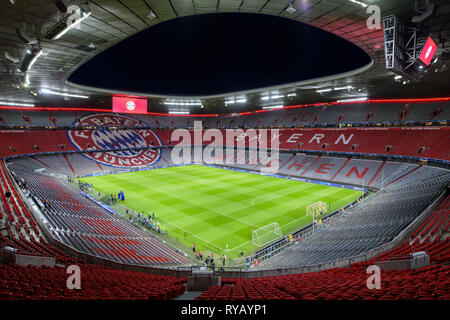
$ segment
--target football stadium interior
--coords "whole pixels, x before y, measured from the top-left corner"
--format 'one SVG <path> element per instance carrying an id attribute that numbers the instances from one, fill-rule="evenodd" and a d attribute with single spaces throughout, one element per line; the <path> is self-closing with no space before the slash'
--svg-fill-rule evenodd
<path id="1" fill-rule="evenodd" d="M 3 0 L 0 9 L 0 300 L 450 300 L 450 70 L 450 2 L 436 0 L 163 0 Z M 303 27 L 301 51 L 313 51 L 300 62 L 303 69 L 324 67 L 316 73 L 295 69 L 296 61 L 282 54 L 266 60 L 254 55 L 255 65 L 240 73 L 227 62 L 212 68 L 205 56 L 195 61 L 182 42 L 198 30 L 223 19 L 267 19 L 276 24 Z M 240 31 L 230 27 L 235 36 L 218 35 L 215 41 L 233 47 Z M 242 54 L 222 46 L 223 59 Z M 173 57 L 162 50 L 169 41 L 177 48 Z M 229 86 L 217 79 L 231 75 Z M 369 277 L 379 275 L 381 286 Z M 200 51 L 210 50 L 206 42 Z M 326 51 L 325 57 L 313 50 Z"/>

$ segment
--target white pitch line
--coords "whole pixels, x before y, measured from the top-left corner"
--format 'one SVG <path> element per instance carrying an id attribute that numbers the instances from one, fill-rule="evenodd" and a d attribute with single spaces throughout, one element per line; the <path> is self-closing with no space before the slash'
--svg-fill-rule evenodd
<path id="1" fill-rule="evenodd" d="M 229 215 L 230 213 L 240 211 L 246 208 L 253 207 L 253 201 L 257 200 L 257 201 L 261 200 L 263 201 L 256 204 L 259 204 L 274 200 L 281 197 L 286 196 L 286 194 L 283 194 L 275 196 L 269 198 L 265 197 L 261 197 L 252 199 L 252 204 L 236 209 L 231 210 L 225 213 L 221 212 L 217 212 L 216 210 L 211 210 L 220 215 L 222 215 L 239 222 L 247 225 L 251 227 L 251 224 L 243 220 L 230 216 Z M 307 201 L 302 203 L 296 207 L 277 214 L 285 217 L 292 220 L 292 221 L 288 223 L 281 226 L 280 228 L 284 228 L 284 227 L 293 223 L 300 220 L 305 219 L 306 215 L 296 219 L 283 215 L 286 213 L 304 206 L 311 202 Z M 231 249 L 225 249 L 221 248 L 202 238 L 196 235 L 193 235 L 197 238 L 207 243 L 213 247 L 222 251 L 229 252 L 237 249 L 251 242 L 251 240 L 241 244 Z M 184 229 L 168 221 L 164 221 L 164 222 L 177 228 L 184 231 Z M 198 184 L 203 185 L 210 186 L 210 183 L 204 182 L 197 182 Z M 339 200 L 343 200 L 353 196 L 353 194 Z M 138 208 L 133 202 L 127 201 L 129 203 Z M 148 214 L 146 210 L 139 209 L 143 212 Z M 172 172 L 171 172 L 166 175 L 172 175 Z M 255 228 L 260 226 L 254 225 Z M 182 184 L 177 185 L 180 187 Z M 306 189 L 305 187 L 301 189 Z"/>
<path id="2" fill-rule="evenodd" d="M 195 236 L 195 237 L 211 245 L 211 246 L 223 251 L 225 249 L 220 248 L 217 246 L 202 238 L 196 235 Z M 175 224 L 164 220 L 163 222 L 173 226 L 183 231 L 184 231 L 184 229 L 180 227 Z M 134 204 L 135 203 L 127 201 L 131 204 L 134 205 Z M 141 210 L 146 213 L 148 213 L 144 210 Z"/>

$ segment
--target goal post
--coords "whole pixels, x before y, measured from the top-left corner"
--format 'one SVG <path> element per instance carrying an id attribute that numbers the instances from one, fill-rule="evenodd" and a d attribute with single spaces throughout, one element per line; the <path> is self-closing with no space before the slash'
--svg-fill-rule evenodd
<path id="1" fill-rule="evenodd" d="M 259 247 L 263 246 L 282 236 L 282 233 L 280 227 L 278 223 L 274 222 L 258 229 L 253 231 L 252 234 L 252 238 L 255 245 Z"/>
<path id="2" fill-rule="evenodd" d="M 109 170 L 105 170 L 103 171 L 93 171 L 92 176 L 98 176 L 110 174 L 110 171 Z"/>
<path id="3" fill-rule="evenodd" d="M 329 211 L 329 207 L 327 203 L 322 201 L 318 201 L 311 204 L 306 207 L 306 212 L 307 216 L 311 216 L 313 220 L 313 232 L 314 230 L 314 225 L 318 224 L 322 224 L 322 217 Z"/>
<path id="4" fill-rule="evenodd" d="M 311 204 L 306 207 L 306 213 L 308 216 L 312 216 L 313 218 L 321 216 L 328 212 L 328 205 L 326 202 L 320 201 L 318 201 Z"/>

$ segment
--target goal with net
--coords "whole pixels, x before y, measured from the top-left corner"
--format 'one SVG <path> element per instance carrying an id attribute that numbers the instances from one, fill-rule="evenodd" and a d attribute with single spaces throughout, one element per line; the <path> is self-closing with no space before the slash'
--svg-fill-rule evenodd
<path id="1" fill-rule="evenodd" d="M 265 245 L 282 236 L 282 233 L 280 227 L 278 223 L 274 222 L 258 229 L 253 231 L 252 236 L 253 242 L 256 246 L 260 247 Z"/>
<path id="2" fill-rule="evenodd" d="M 322 217 L 329 211 L 328 208 L 329 207 L 327 203 L 322 201 L 318 201 L 311 204 L 306 207 L 306 213 L 307 215 L 312 217 L 313 219 L 313 233 L 314 231 L 315 225 L 322 225 Z"/>
<path id="3" fill-rule="evenodd" d="M 323 215 L 328 212 L 328 205 L 326 202 L 320 201 L 318 201 L 311 204 L 306 207 L 306 213 L 308 216 L 312 216 L 314 220 L 316 217 L 320 217 Z"/>

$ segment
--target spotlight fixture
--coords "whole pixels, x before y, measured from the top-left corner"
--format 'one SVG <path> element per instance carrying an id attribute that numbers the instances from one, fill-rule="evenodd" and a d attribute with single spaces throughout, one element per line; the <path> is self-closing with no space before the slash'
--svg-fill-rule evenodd
<path id="1" fill-rule="evenodd" d="M 23 107 L 35 107 L 35 105 L 31 103 L 25 103 L 9 101 L 0 101 L 0 105 L 6 106 Z"/>
<path id="2" fill-rule="evenodd" d="M 231 104 L 242 103 L 246 103 L 247 101 L 247 99 L 245 98 L 233 98 L 225 101 L 225 105 Z"/>
<path id="3" fill-rule="evenodd" d="M 21 65 L 19 69 L 20 72 L 24 73 L 30 70 L 37 60 L 42 53 L 43 51 L 41 47 L 37 50 L 35 49 L 27 51 L 22 61 Z"/>
<path id="4" fill-rule="evenodd" d="M 336 91 L 345 90 L 351 91 L 350 90 L 354 88 L 350 85 L 347 86 L 341 87 L 336 87 L 332 90 Z"/>
<path id="5" fill-rule="evenodd" d="M 366 8 L 368 5 L 359 1 L 355 0 L 349 0 L 349 1 L 354 3 L 357 4 L 358 4 L 363 7 Z"/>
<path id="6" fill-rule="evenodd" d="M 30 84 L 29 74 L 27 74 L 29 73 L 25 74 L 23 82 L 25 87 L 28 87 Z"/>
<path id="7" fill-rule="evenodd" d="M 367 101 L 368 99 L 368 97 L 358 97 L 358 98 L 342 99 L 337 101 L 338 103 L 353 102 L 360 102 Z"/>
<path id="8" fill-rule="evenodd" d="M 293 14 L 297 11 L 296 10 L 292 5 L 292 3 L 291 3 L 286 10 L 288 13 Z"/>
<path id="9" fill-rule="evenodd" d="M 280 109 L 284 108 L 284 105 L 275 105 L 273 106 L 266 106 L 261 109 Z"/>
<path id="10" fill-rule="evenodd" d="M 180 115 L 184 115 L 189 114 L 189 111 L 169 111 L 169 114 Z"/>
<path id="11" fill-rule="evenodd" d="M 67 25 L 64 29 L 53 37 L 52 40 L 56 40 L 60 38 L 66 33 L 73 28 L 79 24 L 91 15 L 92 12 L 82 12 L 81 17 L 76 20 L 72 23 Z"/>
<path id="12" fill-rule="evenodd" d="M 279 99 L 284 97 L 284 95 L 276 94 L 272 93 L 272 95 L 265 95 L 261 97 L 261 100 L 265 101 L 270 100 L 274 100 Z"/>
<path id="13" fill-rule="evenodd" d="M 200 100 L 192 100 L 187 101 L 179 100 L 167 100 L 163 103 L 166 105 L 184 106 L 202 106 L 202 104 Z"/>
<path id="14" fill-rule="evenodd" d="M 40 89 L 39 93 L 44 94 L 56 95 L 66 97 L 66 98 L 70 97 L 77 98 L 87 99 L 90 97 L 88 96 L 77 94 L 64 92 L 60 92 L 45 88 L 41 88 L 43 89 Z"/>
<path id="15" fill-rule="evenodd" d="M 332 88 L 328 88 L 326 89 L 322 89 L 316 90 L 317 93 L 321 93 L 330 92 L 332 91 Z"/>
<path id="16" fill-rule="evenodd" d="M 148 19 L 153 19 L 157 18 L 156 14 L 151 10 L 149 14 L 147 16 Z"/>

